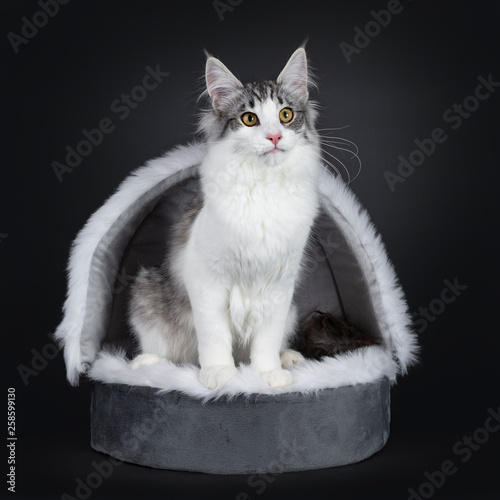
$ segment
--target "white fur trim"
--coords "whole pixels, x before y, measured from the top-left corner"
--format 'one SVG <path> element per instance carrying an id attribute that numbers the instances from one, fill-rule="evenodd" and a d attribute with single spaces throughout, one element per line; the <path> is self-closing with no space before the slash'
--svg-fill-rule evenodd
<path id="1" fill-rule="evenodd" d="M 386 341 L 398 359 L 403 374 L 407 372 L 408 367 L 416 361 L 418 348 L 416 335 L 411 328 L 412 323 L 402 289 L 398 283 L 395 271 L 389 259 L 380 235 L 378 234 L 367 213 L 361 206 L 355 195 L 339 177 L 332 177 L 328 172 L 323 172 L 320 181 L 320 190 L 324 197 L 323 206 L 331 213 L 336 211 L 336 218 L 340 215 L 354 231 L 357 238 L 356 247 L 365 251 L 370 261 L 376 281 L 376 290 L 371 290 L 372 294 L 378 292 L 379 306 L 377 310 L 377 319 Z"/>
<path id="2" fill-rule="evenodd" d="M 198 381 L 199 368 L 192 365 L 179 366 L 165 359 L 157 364 L 142 366 L 134 370 L 121 352 L 113 353 L 102 351 L 89 372 L 90 378 L 100 382 L 127 384 L 133 386 L 147 386 L 157 388 L 163 391 L 171 391 L 176 390 L 206 401 L 224 396 L 233 397 L 240 395 L 263 394 L 280 394 L 294 392 L 313 393 L 320 390 L 358 384 L 375 382 L 385 376 L 394 382 L 397 371 L 397 366 L 387 349 L 377 346 L 369 346 L 335 357 L 325 357 L 321 361 L 307 360 L 291 368 L 293 384 L 280 388 L 270 387 L 258 373 L 248 365 L 240 366 L 235 376 L 221 389 L 209 390 Z"/>
<path id="3" fill-rule="evenodd" d="M 167 177 L 199 163 L 205 155 L 207 145 L 199 143 L 193 143 L 189 145 L 177 147 L 163 156 L 150 161 L 144 166 L 136 170 L 124 180 L 113 195 L 90 218 L 78 235 L 73 243 L 67 270 L 68 276 L 68 289 L 67 296 L 64 306 L 64 316 L 55 333 L 55 337 L 64 347 L 64 354 L 67 371 L 67 377 L 71 384 L 77 385 L 80 374 L 85 371 L 81 358 L 80 338 L 84 320 L 90 268 L 93 254 L 100 241 L 110 227 L 125 210 L 145 193 Z"/>
<path id="4" fill-rule="evenodd" d="M 411 321 L 402 291 L 381 239 L 367 215 L 354 195 L 340 179 L 323 172 L 319 183 L 325 209 L 337 217 L 341 217 L 352 229 L 357 239 L 356 244 L 368 256 L 376 281 L 376 289 L 372 292 L 377 298 L 377 320 L 389 349 L 373 346 L 334 358 L 326 358 L 320 362 L 308 361 L 294 368 L 294 383 L 288 388 L 274 389 L 268 386 L 257 373 L 246 366 L 239 367 L 238 373 L 218 394 L 262 393 L 271 394 L 294 391 L 314 391 L 325 388 L 373 381 L 385 375 L 394 381 L 397 365 L 391 360 L 391 351 L 395 353 L 403 373 L 416 360 L 417 340 L 410 327 Z M 187 146 L 179 147 L 138 169 L 125 179 L 114 194 L 90 218 L 73 243 L 68 268 L 68 292 L 64 307 L 64 317 L 55 334 L 64 349 L 68 381 L 77 386 L 80 373 L 87 371 L 82 359 L 80 342 L 87 298 L 89 273 L 93 255 L 100 241 L 120 215 L 146 192 L 168 177 L 201 162 L 206 153 L 205 144 L 194 143 Z M 122 357 L 102 352 L 90 370 L 91 378 L 105 382 L 128 383 L 132 385 L 149 385 L 167 390 L 177 389 L 202 398 L 212 398 L 215 394 L 199 384 L 196 367 L 179 367 L 167 361 L 133 371 Z"/>

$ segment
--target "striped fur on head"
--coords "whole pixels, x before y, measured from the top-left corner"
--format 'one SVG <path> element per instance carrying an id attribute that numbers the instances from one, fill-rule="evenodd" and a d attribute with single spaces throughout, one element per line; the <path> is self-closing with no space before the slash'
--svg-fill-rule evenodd
<path id="1" fill-rule="evenodd" d="M 298 133 L 303 133 L 307 137 L 315 134 L 316 103 L 309 100 L 309 88 L 314 85 L 308 69 L 306 56 L 304 48 L 299 48 L 292 55 L 277 79 L 257 82 L 241 83 L 222 62 L 211 56 L 207 57 L 206 73 L 207 93 L 210 98 L 211 106 L 202 113 L 200 121 L 199 129 L 209 141 L 220 140 L 224 138 L 231 132 L 245 126 L 240 119 L 245 112 L 253 112 L 257 104 L 270 100 L 274 102 L 278 110 L 288 107 L 294 111 L 294 118 L 286 127 Z"/>

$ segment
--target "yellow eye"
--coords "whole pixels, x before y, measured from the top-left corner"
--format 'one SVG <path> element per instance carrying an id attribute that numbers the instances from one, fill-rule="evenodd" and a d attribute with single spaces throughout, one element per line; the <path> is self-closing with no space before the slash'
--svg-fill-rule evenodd
<path id="1" fill-rule="evenodd" d="M 244 124 L 249 127 L 251 127 L 257 124 L 258 120 L 257 115 L 251 112 L 246 112 L 246 113 L 242 115 L 241 119 Z"/>
<path id="2" fill-rule="evenodd" d="M 293 111 L 289 108 L 285 108 L 280 111 L 279 116 L 281 122 L 286 123 L 290 122 L 293 118 Z"/>

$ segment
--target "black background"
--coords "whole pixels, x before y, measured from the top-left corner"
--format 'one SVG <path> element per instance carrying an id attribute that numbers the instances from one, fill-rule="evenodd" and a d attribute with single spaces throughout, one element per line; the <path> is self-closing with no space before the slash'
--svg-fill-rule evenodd
<path id="1" fill-rule="evenodd" d="M 500 89 L 490 94 L 454 131 L 442 114 L 474 93 L 480 76 L 499 82 L 499 2 L 432 2 L 401 0 L 402 10 L 348 62 L 340 49 L 341 42 L 353 44 L 355 26 L 363 29 L 373 18 L 369 11 L 387 9 L 387 0 L 330 2 L 239 1 L 220 18 L 212 1 L 166 2 L 70 1 L 15 53 L 7 33 L 21 34 L 24 15 L 29 21 L 42 8 L 34 1 L 4 1 L 2 5 L 3 95 L 0 248 L 4 389 L 15 387 L 17 396 L 17 430 L 16 469 L 18 498 L 59 498 L 65 493 L 77 498 L 77 478 L 85 480 L 93 470 L 92 462 L 106 459 L 89 447 L 89 386 L 85 382 L 77 390 L 66 383 L 62 355 L 32 365 L 34 353 L 43 351 L 60 319 L 65 293 L 65 269 L 70 243 L 83 224 L 133 168 L 192 137 L 206 49 L 218 57 L 243 80 L 276 77 L 292 51 L 308 37 L 307 50 L 320 87 L 313 97 L 321 103 L 320 128 L 350 126 L 334 133 L 357 143 L 364 167 L 351 185 L 382 235 L 413 312 L 430 305 L 436 313 L 434 320 L 418 323 L 422 362 L 393 388 L 391 438 L 383 450 L 361 464 L 326 470 L 277 475 L 257 484 L 245 476 L 220 476 L 154 470 L 126 464 L 119 465 L 88 498 L 290 498 L 409 499 L 409 488 L 420 489 L 423 498 L 488 499 L 499 498 L 500 432 L 482 432 L 489 413 L 499 409 L 498 254 L 498 145 Z M 103 117 L 111 119 L 116 128 L 74 170 L 58 179 L 51 165 L 55 161 L 64 163 L 67 146 L 75 147 L 83 139 L 82 130 L 96 128 Z M 448 138 L 392 191 L 383 173 L 397 173 L 399 155 L 406 157 L 439 126 Z M 122 121 L 110 105 L 143 81 L 148 65 L 170 74 Z M 457 468 L 439 487 L 422 484 L 448 460 Z M 439 300 L 447 279 L 463 286 L 455 300 L 445 305 Z M 37 372 L 23 381 L 19 373 L 20 364 Z M 465 436 L 474 436 L 470 445 L 466 445 Z"/>

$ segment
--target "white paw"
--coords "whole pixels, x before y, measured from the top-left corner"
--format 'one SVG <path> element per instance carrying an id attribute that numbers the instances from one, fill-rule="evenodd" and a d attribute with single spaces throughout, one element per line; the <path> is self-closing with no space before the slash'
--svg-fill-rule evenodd
<path id="1" fill-rule="evenodd" d="M 213 365 L 215 366 L 201 367 L 199 374 L 199 381 L 205 386 L 210 389 L 217 389 L 222 388 L 237 372 L 237 368 L 233 365 Z"/>
<path id="2" fill-rule="evenodd" d="M 157 355 L 153 354 L 149 354 L 145 353 L 146 354 L 141 354 L 132 360 L 130 364 L 132 369 L 138 369 L 143 366 L 155 364 L 160 362 L 163 359 Z"/>
<path id="3" fill-rule="evenodd" d="M 288 349 L 281 352 L 280 356 L 282 367 L 286 369 L 292 367 L 297 364 L 303 362 L 305 358 L 298 352 L 294 350 Z"/>
<path id="4" fill-rule="evenodd" d="M 276 369 L 271 371 L 265 372 L 261 372 L 261 375 L 266 382 L 272 387 L 282 387 L 290 385 L 293 381 L 291 372 L 285 369 Z"/>

